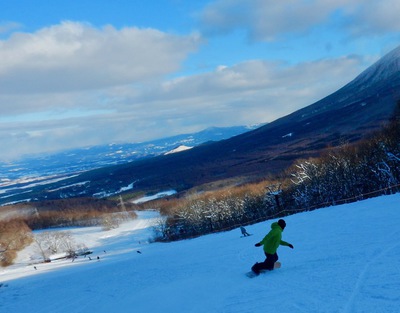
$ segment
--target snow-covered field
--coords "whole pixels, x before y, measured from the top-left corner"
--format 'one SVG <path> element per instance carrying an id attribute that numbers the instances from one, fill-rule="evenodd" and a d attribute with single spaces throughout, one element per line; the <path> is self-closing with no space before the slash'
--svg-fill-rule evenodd
<path id="1" fill-rule="evenodd" d="M 262 248 L 253 247 L 270 229 L 271 220 L 245 228 L 254 236 L 242 237 L 239 229 L 231 231 L 173 243 L 150 243 L 151 225 L 157 222 L 157 214 L 153 212 L 143 212 L 138 220 L 123 224 L 119 229 L 103 233 L 100 228 L 84 228 L 72 230 L 77 241 L 83 242 L 94 251 L 91 260 L 82 257 L 74 261 L 61 261 L 37 265 L 37 270 L 27 263 L 27 256 L 23 252 L 19 257 L 17 264 L 9 268 L 0 270 L 0 312 L 14 313 L 31 312 L 39 313 L 116 312 L 208 312 L 228 313 L 284 312 L 400 312 L 400 194 L 396 194 L 286 217 L 287 225 L 282 238 L 293 244 L 294 250 L 281 246 L 278 251 L 283 268 L 250 279 L 244 275 L 255 262 L 263 260 Z"/>

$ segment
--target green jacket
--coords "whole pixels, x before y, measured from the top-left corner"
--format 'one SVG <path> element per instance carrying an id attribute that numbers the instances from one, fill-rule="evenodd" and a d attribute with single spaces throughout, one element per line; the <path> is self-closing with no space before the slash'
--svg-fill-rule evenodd
<path id="1" fill-rule="evenodd" d="M 275 254 L 279 246 L 280 245 L 287 246 L 291 245 L 289 243 L 282 240 L 281 241 L 282 235 L 282 228 L 277 224 L 279 223 L 275 222 L 271 224 L 271 230 L 263 239 L 260 243 L 263 247 L 265 253 L 270 254 Z"/>

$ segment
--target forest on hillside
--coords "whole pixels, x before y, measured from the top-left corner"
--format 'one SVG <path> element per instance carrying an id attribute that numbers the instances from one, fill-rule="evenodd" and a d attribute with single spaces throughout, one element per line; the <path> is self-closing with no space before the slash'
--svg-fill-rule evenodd
<path id="1" fill-rule="evenodd" d="M 369 138 L 355 144 L 349 144 L 345 143 L 338 147 L 327 149 L 320 157 L 301 160 L 297 160 L 290 168 L 275 178 L 252 184 L 227 188 L 221 190 L 188 196 L 182 199 L 168 200 L 159 200 L 147 205 L 155 207 L 167 217 L 165 222 L 161 223 L 158 228 L 158 239 L 162 241 L 176 240 L 194 237 L 209 233 L 227 230 L 265 220 L 338 204 L 356 201 L 385 194 L 392 194 L 400 191 L 400 121 L 397 114 L 384 128 Z"/>

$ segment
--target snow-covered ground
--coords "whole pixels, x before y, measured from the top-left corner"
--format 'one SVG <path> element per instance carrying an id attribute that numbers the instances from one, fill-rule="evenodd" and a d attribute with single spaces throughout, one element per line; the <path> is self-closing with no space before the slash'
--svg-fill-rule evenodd
<path id="1" fill-rule="evenodd" d="M 178 193 L 174 190 L 169 190 L 167 191 L 159 192 L 159 193 L 149 196 L 142 197 L 131 202 L 138 204 L 161 198 L 172 195 Z"/>
<path id="2" fill-rule="evenodd" d="M 282 238 L 293 244 L 294 250 L 281 246 L 278 251 L 283 268 L 250 279 L 244 275 L 255 262 L 263 260 L 262 248 L 253 247 L 269 231 L 272 220 L 246 227 L 253 236 L 241 237 L 240 229 L 172 243 L 149 243 L 151 225 L 157 222 L 157 213 L 145 211 L 137 220 L 124 224 L 117 230 L 104 232 L 99 228 L 84 228 L 73 230 L 75 237 L 94 250 L 93 260 L 81 257 L 74 262 L 62 261 L 36 265 L 37 270 L 26 263 L 26 255 L 21 254 L 16 265 L 0 271 L 0 311 L 12 313 L 105 312 L 186 312 L 228 313 L 287 312 L 400 312 L 400 194 L 396 194 L 286 217 L 287 225 Z"/>

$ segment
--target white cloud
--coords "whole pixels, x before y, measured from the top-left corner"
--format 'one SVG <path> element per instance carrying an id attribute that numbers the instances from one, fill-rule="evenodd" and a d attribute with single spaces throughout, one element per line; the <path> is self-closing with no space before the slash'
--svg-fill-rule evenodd
<path id="1" fill-rule="evenodd" d="M 118 30 L 111 26 L 107 26 L 101 29 L 97 29 L 88 24 L 73 22 L 64 22 L 58 25 L 44 28 L 34 33 L 15 33 L 8 39 L 0 42 L 0 93 L 19 93 L 61 92 L 91 89 L 95 89 L 124 84 L 141 82 L 145 80 L 157 78 L 175 71 L 180 67 L 182 61 L 192 52 L 196 50 L 200 42 L 199 36 L 195 35 L 185 36 L 178 36 L 165 33 L 152 29 L 125 28 Z"/>
<path id="2" fill-rule="evenodd" d="M 0 35 L 3 34 L 5 34 L 20 28 L 23 26 L 21 24 L 14 22 L 3 22 L 1 23 L 0 24 Z"/>
<path id="3" fill-rule="evenodd" d="M 82 97 L 92 105 L 103 102 L 110 111 L 88 111 L 83 114 L 71 114 L 65 118 L 49 119 L 41 121 L 22 121 L 18 123 L 2 123 L 0 129 L 0 144 L 4 147 L 16 147 L 2 152 L 2 158 L 25 153 L 52 151 L 79 146 L 93 145 L 118 141 L 122 142 L 143 141 L 188 132 L 201 130 L 209 126 L 222 126 L 239 125 L 268 122 L 299 109 L 316 101 L 341 87 L 352 79 L 359 73 L 362 59 L 353 58 L 338 58 L 331 60 L 323 60 L 293 65 L 283 63 L 257 60 L 244 62 L 231 67 L 219 66 L 212 72 L 191 76 L 183 77 L 149 85 L 145 88 L 138 89 L 131 85 L 119 86 L 103 90 L 102 93 L 84 97 L 85 93 L 76 93 L 76 102 L 80 103 Z M 67 102 L 74 100 L 71 95 Z"/>
<path id="4" fill-rule="evenodd" d="M 268 95 L 280 94 L 282 96 L 296 90 L 314 90 L 314 98 L 308 98 L 300 102 L 305 105 L 331 91 L 352 79 L 360 72 L 361 59 L 351 57 L 326 60 L 321 60 L 293 65 L 283 63 L 258 60 L 247 61 L 231 67 L 223 66 L 218 66 L 215 71 L 198 75 L 179 78 L 165 82 L 159 86 L 135 96 L 135 101 L 142 101 L 142 99 L 149 99 L 151 94 L 152 100 L 188 101 L 200 98 L 202 105 L 207 107 L 212 98 L 225 98 L 219 102 L 226 104 L 239 98 L 246 100 L 261 94 L 266 97 L 262 103 L 268 102 Z"/>
<path id="5" fill-rule="evenodd" d="M 377 35 L 388 32 L 393 33 L 400 31 L 400 21 L 399 17 L 400 7 L 400 2 L 397 0 L 387 0 L 383 1 L 360 1 L 358 7 L 348 8 L 347 13 L 351 19 L 347 25 L 353 36 L 368 36 Z"/>
<path id="6" fill-rule="evenodd" d="M 243 28 L 247 30 L 251 39 L 270 41 L 276 39 L 276 37 L 285 33 L 296 33 L 308 31 L 317 24 L 327 20 L 334 9 L 338 7 L 345 0 L 331 1 L 315 1 L 293 0 L 280 1 L 270 0 L 256 0 L 252 1 L 242 0 L 219 0 L 212 3 L 205 8 L 200 17 L 200 20 L 205 30 L 212 33 L 230 32 L 238 28 Z"/>
<path id="7" fill-rule="evenodd" d="M 397 32 L 400 28 L 400 21 L 398 14 L 400 7 L 400 2 L 396 0 L 381 1 L 377 0 L 364 1 L 360 0 L 287 0 L 283 1 L 269 0 L 217 0 L 208 5 L 198 17 L 205 33 L 215 33 L 219 34 L 231 32 L 237 29 L 243 29 L 247 31 L 249 39 L 260 41 L 273 41 L 282 35 L 306 33 L 320 26 L 329 27 L 339 16 L 343 22 L 335 25 L 335 31 L 339 28 L 350 35 L 355 36 L 367 36 L 383 32 Z"/>
<path id="8" fill-rule="evenodd" d="M 63 22 L 63 23 L 41 29 L 33 33 L 20 32 L 11 34 L 7 39 L 0 40 L 0 142 L 3 147 L 11 147 L 3 153 L 2 158 L 14 157 L 21 154 L 51 151 L 64 148 L 88 145 L 114 141 L 119 138 L 125 139 L 132 138 L 133 128 L 130 123 L 143 124 L 144 120 L 138 122 L 135 116 L 143 116 L 143 111 L 138 114 L 125 114 L 128 104 L 120 102 L 109 102 L 106 96 L 110 90 L 127 88 L 133 93 L 152 81 L 159 81 L 166 75 L 176 72 L 187 57 L 199 47 L 202 39 L 196 34 L 182 36 L 166 33 L 153 29 L 143 29 L 128 27 L 119 30 L 109 26 L 98 29 L 88 24 L 75 22 Z M 112 99 L 124 98 L 122 94 Z M 149 107 L 140 107 L 147 112 Z"/>
<path id="9" fill-rule="evenodd" d="M 168 75 L 177 74 L 180 67 L 190 53 L 196 51 L 202 42 L 199 35 L 178 36 L 152 29 L 141 29 L 130 27 L 118 30 L 111 26 L 95 28 L 88 24 L 72 22 L 64 22 L 58 25 L 44 28 L 34 33 L 15 33 L 0 43 L 0 145 L 9 148 L 2 152 L 1 158 L 11 158 L 15 156 L 118 141 L 122 142 L 143 141 L 203 129 L 209 126 L 228 126 L 269 122 L 314 102 L 343 86 L 357 75 L 363 67 L 362 59 L 346 57 L 291 64 L 281 61 L 247 60 L 232 66 L 218 65 L 214 71 L 171 79 Z M 235 27 L 248 27 L 252 37 L 261 40 L 269 40 L 284 32 L 305 31 L 331 14 L 332 9 L 339 1 L 307 1 L 305 7 L 296 11 L 290 10 L 285 17 L 292 18 L 291 22 L 280 21 L 287 5 L 293 4 L 295 8 L 299 1 L 276 2 L 275 10 L 268 10 L 269 1 L 237 1 L 218 1 L 206 10 L 220 6 L 213 18 L 227 31 Z M 318 6 L 326 5 L 320 16 L 312 11 L 304 18 L 311 3 Z M 231 7 L 232 16 L 240 15 L 239 19 L 224 20 L 223 8 Z M 349 16 L 356 13 L 345 11 Z"/>
<path id="10" fill-rule="evenodd" d="M 231 67 L 219 66 L 212 72 L 191 76 L 176 78 L 153 86 L 140 92 L 135 89 L 131 95 L 127 88 L 122 94 L 120 89 L 114 94 L 110 92 L 108 101 L 118 107 L 120 112 L 134 125 L 140 125 L 139 129 L 147 129 L 147 136 L 170 135 L 174 131 L 182 133 L 194 127 L 199 130 L 203 127 L 219 125 L 226 126 L 234 124 L 239 125 L 273 121 L 278 118 L 312 103 L 335 91 L 351 80 L 360 72 L 362 60 L 350 57 L 304 63 L 293 65 L 282 63 L 257 60 L 244 62 Z"/>

